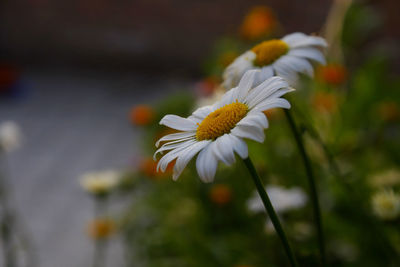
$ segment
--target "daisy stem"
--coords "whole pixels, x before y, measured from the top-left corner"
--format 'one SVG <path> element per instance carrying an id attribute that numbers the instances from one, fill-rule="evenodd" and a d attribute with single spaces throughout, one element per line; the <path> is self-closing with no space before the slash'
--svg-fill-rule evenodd
<path id="1" fill-rule="evenodd" d="M 255 168 L 250 158 L 249 157 L 243 160 L 250 173 L 254 183 L 271 220 L 278 235 L 284 247 L 286 253 L 289 259 L 291 266 L 296 267 L 298 266 L 296 259 L 292 251 L 278 217 L 273 207 L 266 191 L 262 182 L 259 177 Z"/>
<path id="2" fill-rule="evenodd" d="M 106 252 L 107 240 L 95 239 L 94 241 L 93 262 L 92 266 L 95 267 L 101 267 L 105 265 L 106 257 Z M 94 199 L 94 219 L 96 220 L 101 217 L 104 216 L 105 211 L 107 202 L 107 196 L 96 196 Z"/>
<path id="3" fill-rule="evenodd" d="M 319 202 L 316 186 L 316 184 L 313 172 L 311 165 L 311 162 L 307 154 L 301 134 L 300 134 L 293 118 L 289 110 L 284 109 L 285 114 L 290 127 L 295 139 L 297 146 L 302 158 L 305 167 L 309 185 L 310 189 L 312 202 L 313 204 L 313 208 L 314 218 L 317 230 L 318 236 L 318 241 L 322 266 L 326 265 L 324 236 L 322 228 L 322 219 Z"/>

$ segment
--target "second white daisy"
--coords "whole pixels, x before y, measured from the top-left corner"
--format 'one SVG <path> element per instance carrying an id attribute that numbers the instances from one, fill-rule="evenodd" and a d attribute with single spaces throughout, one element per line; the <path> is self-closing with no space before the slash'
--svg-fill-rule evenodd
<path id="1" fill-rule="evenodd" d="M 166 142 L 154 153 L 154 158 L 160 153 L 170 151 L 158 161 L 157 170 L 165 171 L 169 163 L 176 159 L 173 171 L 173 178 L 177 179 L 191 159 L 199 152 L 196 163 L 197 173 L 204 182 L 211 182 L 214 178 L 219 160 L 228 165 L 235 163 L 235 152 L 243 159 L 248 158 L 248 150 L 247 145 L 243 139 L 247 138 L 258 142 L 263 142 L 265 138 L 264 129 L 268 127 L 268 121 L 263 111 L 273 108 L 290 108 L 289 101 L 280 97 L 293 90 L 283 78 L 273 77 L 265 81 L 255 88 L 252 87 L 255 77 L 260 72 L 253 70 L 245 73 L 238 86 L 225 93 L 221 99 L 214 104 L 197 109 L 190 117 L 184 118 L 174 115 L 166 115 L 159 123 L 180 132 L 163 136 L 156 144 L 157 148 L 161 142 Z"/>
<path id="2" fill-rule="evenodd" d="M 234 60 L 232 64 L 227 67 L 223 75 L 224 81 L 223 86 L 228 89 L 236 86 L 244 73 L 249 70 L 254 69 L 259 69 L 260 73 L 256 77 L 254 82 L 256 86 L 263 81 L 275 75 L 285 78 L 291 85 L 295 85 L 298 79 L 298 74 L 301 73 L 312 76 L 314 71 L 310 62 L 314 61 L 325 65 L 325 58 L 321 50 L 327 45 L 324 39 L 320 37 L 306 35 L 302 33 L 293 33 L 283 37 L 282 39 L 276 39 L 265 41 L 257 45 Z"/>

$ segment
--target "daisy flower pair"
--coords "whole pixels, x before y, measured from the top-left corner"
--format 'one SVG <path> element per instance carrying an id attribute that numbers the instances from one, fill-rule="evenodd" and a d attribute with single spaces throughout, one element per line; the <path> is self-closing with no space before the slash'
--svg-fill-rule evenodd
<path id="1" fill-rule="evenodd" d="M 163 136 L 155 145 L 159 148 L 160 142 L 164 144 L 154 153 L 154 159 L 160 154 L 167 152 L 158 162 L 157 170 L 165 171 L 169 163 L 176 160 L 173 171 L 173 178 L 176 180 L 193 157 L 197 155 L 196 166 L 199 177 L 205 182 L 213 182 L 219 160 L 228 165 L 235 163 L 235 152 L 243 159 L 248 158 L 248 149 L 244 139 L 250 139 L 261 143 L 265 140 L 264 129 L 268 128 L 268 120 L 263 111 L 274 108 L 290 108 L 290 103 L 281 96 L 294 90 L 289 86 L 296 83 L 299 73 L 303 73 L 313 76 L 313 69 L 310 60 L 322 63 L 326 62 L 320 49 L 326 45 L 324 39 L 299 33 L 293 33 L 280 40 L 272 40 L 261 43 L 237 58 L 225 71 L 223 86 L 231 89 L 224 94 L 221 99 L 214 104 L 197 109 L 190 117 L 184 118 L 174 115 L 166 115 L 159 123 L 180 132 Z"/>

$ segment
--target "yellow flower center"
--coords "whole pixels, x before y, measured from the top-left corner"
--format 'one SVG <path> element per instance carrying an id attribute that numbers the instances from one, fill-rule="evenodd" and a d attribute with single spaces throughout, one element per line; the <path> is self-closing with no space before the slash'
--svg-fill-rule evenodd
<path id="1" fill-rule="evenodd" d="M 205 140 L 214 140 L 219 137 L 225 134 L 230 132 L 243 117 L 247 114 L 248 110 L 248 106 L 242 103 L 235 102 L 224 106 L 218 109 L 211 113 L 200 123 L 196 133 L 196 137 L 198 141 Z"/>
<path id="2" fill-rule="evenodd" d="M 255 65 L 260 67 L 268 65 L 272 63 L 280 57 L 288 52 L 289 48 L 289 46 L 284 41 L 276 39 L 273 40 L 265 41 L 255 46 L 251 49 L 256 55 L 254 62 Z"/>

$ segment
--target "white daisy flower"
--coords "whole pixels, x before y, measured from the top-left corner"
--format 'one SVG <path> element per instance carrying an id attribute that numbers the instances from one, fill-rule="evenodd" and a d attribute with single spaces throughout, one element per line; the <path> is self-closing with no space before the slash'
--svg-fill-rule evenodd
<path id="1" fill-rule="evenodd" d="M 86 173 L 81 176 L 80 183 L 83 189 L 90 193 L 97 195 L 106 194 L 108 193 L 118 185 L 120 179 L 120 173 L 116 171 L 112 170 L 107 170 L 103 171 L 90 172 Z"/>
<path id="2" fill-rule="evenodd" d="M 5 121 L 0 124 L 0 153 L 2 149 L 4 152 L 9 152 L 14 150 L 18 148 L 21 144 L 22 135 L 20 129 L 20 127 L 15 122 L 11 121 Z"/>
<path id="3" fill-rule="evenodd" d="M 224 80 L 223 85 L 226 88 L 231 88 L 236 86 L 244 73 L 248 70 L 253 69 L 259 69 L 260 73 L 256 77 L 253 85 L 257 85 L 267 79 L 275 75 L 285 78 L 291 85 L 295 85 L 298 79 L 298 74 L 302 73 L 312 77 L 314 72 L 313 67 L 309 61 L 314 61 L 325 65 L 325 58 L 321 50 L 327 45 L 324 39 L 320 37 L 306 35 L 302 33 L 292 33 L 280 39 L 276 39 L 265 41 L 257 45 L 234 60 L 226 69 L 223 75 Z"/>
<path id="4" fill-rule="evenodd" d="M 303 190 L 299 187 L 295 187 L 288 189 L 275 185 L 270 185 L 265 188 L 268 195 L 275 210 L 278 214 L 283 213 L 290 210 L 299 208 L 304 207 L 307 202 L 307 196 Z M 253 212 L 265 212 L 265 209 L 261 199 L 258 194 L 254 194 L 254 195 L 247 203 L 248 209 Z"/>
<path id="5" fill-rule="evenodd" d="M 392 220 L 397 218 L 400 214 L 400 195 L 396 193 L 392 190 L 384 190 L 374 194 L 372 197 L 372 207 L 375 214 L 379 217 L 385 220 Z"/>
<path id="6" fill-rule="evenodd" d="M 225 93 L 221 99 L 212 105 L 202 107 L 193 112 L 187 119 L 174 115 L 166 115 L 159 123 L 181 132 L 163 136 L 156 144 L 157 148 L 161 142 L 166 142 L 154 153 L 154 160 L 158 154 L 169 150 L 158 162 L 157 170 L 165 171 L 169 163 L 176 159 L 173 171 L 173 179 L 177 179 L 191 159 L 198 153 L 196 164 L 198 174 L 204 182 L 211 182 L 214 178 L 219 160 L 228 165 L 235 163 L 235 152 L 243 159 L 248 158 L 248 149 L 244 137 L 261 143 L 265 140 L 264 129 L 268 127 L 268 121 L 263 111 L 273 108 L 291 108 L 287 100 L 279 97 L 293 90 L 289 87 L 286 81 L 279 77 L 273 77 L 265 81 L 255 88 L 252 87 L 255 77 L 260 71 L 253 70 L 245 73 L 238 86 Z"/>

